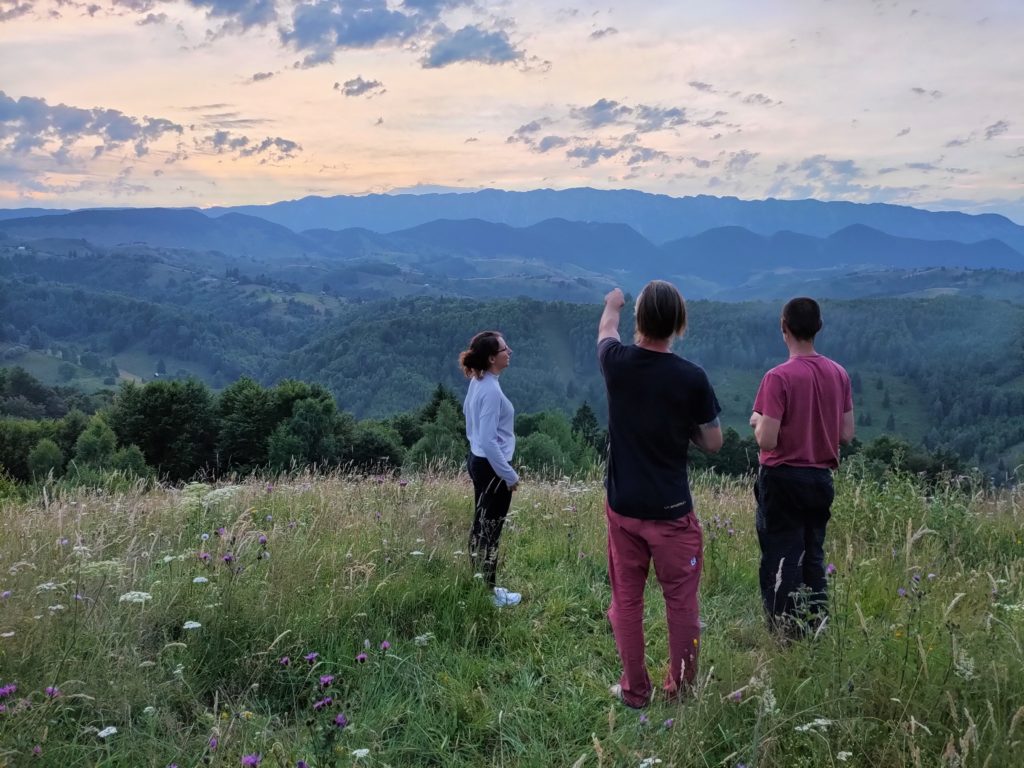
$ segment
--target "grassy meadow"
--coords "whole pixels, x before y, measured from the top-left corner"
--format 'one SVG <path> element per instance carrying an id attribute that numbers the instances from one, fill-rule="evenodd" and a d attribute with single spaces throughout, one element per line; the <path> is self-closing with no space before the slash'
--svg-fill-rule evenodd
<path id="1" fill-rule="evenodd" d="M 1024 512 L 1017 491 L 979 492 L 966 485 L 926 489 L 909 477 L 867 480 L 852 462 L 839 476 L 829 540 L 832 618 L 815 639 L 782 646 L 763 628 L 757 588 L 758 555 L 749 483 L 705 475 L 693 479 L 707 554 L 702 587 L 703 634 L 698 687 L 682 704 L 656 700 L 646 712 L 627 709 L 607 694 L 620 669 L 608 624 L 602 489 L 599 478 L 523 483 L 504 532 L 500 583 L 524 594 L 521 606 L 495 609 L 464 555 L 472 502 L 469 480 L 455 472 L 397 479 L 306 475 L 273 482 L 98 492 L 48 490 L 30 500 L 0 500 L 0 765 L 75 766 L 573 766 L 979 766 L 1018 766 L 1024 740 Z M 663 605 L 655 583 L 648 591 L 648 648 L 652 677 L 660 680 L 667 657 Z"/>

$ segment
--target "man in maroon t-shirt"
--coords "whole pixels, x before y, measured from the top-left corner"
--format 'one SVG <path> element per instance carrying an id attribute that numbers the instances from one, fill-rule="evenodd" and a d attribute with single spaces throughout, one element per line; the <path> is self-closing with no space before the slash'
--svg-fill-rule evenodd
<path id="1" fill-rule="evenodd" d="M 839 465 L 839 445 L 851 441 L 855 432 L 850 378 L 840 365 L 815 351 L 814 338 L 822 326 L 819 304 L 811 298 L 794 298 L 784 306 L 781 321 L 782 336 L 789 351 L 789 360 L 765 373 L 757 393 L 750 422 L 760 449 L 760 465 L 754 492 L 757 503 L 756 526 L 762 554 L 759 575 L 762 601 L 770 626 L 794 637 L 820 623 L 827 611 L 827 589 L 823 547 L 834 491 L 831 471 Z"/>

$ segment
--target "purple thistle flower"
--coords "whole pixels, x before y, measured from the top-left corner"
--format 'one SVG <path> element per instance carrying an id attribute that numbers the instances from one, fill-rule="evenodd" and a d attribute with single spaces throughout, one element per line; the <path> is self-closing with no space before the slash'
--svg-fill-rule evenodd
<path id="1" fill-rule="evenodd" d="M 735 702 L 741 702 L 743 695 L 741 690 L 735 690 L 730 696 L 731 700 Z"/>
<path id="2" fill-rule="evenodd" d="M 303 760 L 299 760 L 296 765 L 296 768 L 309 768 L 308 764 Z"/>
<path id="3" fill-rule="evenodd" d="M 222 557 L 223 562 L 230 564 L 234 561 L 234 555 L 230 552 L 226 552 Z"/>
<path id="4" fill-rule="evenodd" d="M 266 545 L 268 540 L 266 535 L 264 534 L 260 534 L 258 538 L 258 543 L 265 546 Z"/>
<path id="5" fill-rule="evenodd" d="M 209 750 L 214 751 L 216 750 L 219 744 L 219 740 L 216 736 L 212 736 L 209 740 L 208 745 Z"/>
<path id="6" fill-rule="evenodd" d="M 355 658 L 356 662 L 362 663 L 366 662 L 368 657 L 366 653 L 359 653 Z"/>
<path id="7" fill-rule="evenodd" d="M 344 729 L 349 723 L 346 717 L 343 713 L 338 713 L 334 719 L 334 725 L 340 729 Z"/>
<path id="8" fill-rule="evenodd" d="M 273 486 L 274 487 L 272 483 L 267 483 L 266 488 L 266 493 L 270 494 L 273 490 Z"/>
<path id="9" fill-rule="evenodd" d="M 224 538 L 227 534 L 226 528 L 222 526 L 222 527 L 217 528 L 216 531 L 217 536 Z"/>
<path id="10" fill-rule="evenodd" d="M 201 561 L 205 562 L 209 562 L 211 558 L 210 553 L 203 551 L 198 553 L 198 557 Z"/>
<path id="11" fill-rule="evenodd" d="M 1 687 L 0 688 L 0 699 L 3 699 L 9 697 L 17 691 L 17 685 L 14 683 L 10 683 Z"/>
<path id="12" fill-rule="evenodd" d="M 904 587 L 900 587 L 897 591 L 897 595 L 902 598 L 906 597 L 907 593 L 907 591 Z"/>
<path id="13" fill-rule="evenodd" d="M 327 674 L 320 676 L 319 680 L 321 687 L 325 688 L 332 684 L 334 680 L 334 675 Z"/>
<path id="14" fill-rule="evenodd" d="M 645 714 L 641 714 L 639 717 L 639 724 L 644 725 L 648 724 L 649 720 L 648 716 Z"/>
<path id="15" fill-rule="evenodd" d="M 288 656 L 282 656 L 278 661 L 279 665 L 286 667 L 290 665 L 291 661 Z"/>
<path id="16" fill-rule="evenodd" d="M 319 711 L 333 703 L 333 700 L 331 696 L 327 696 L 322 699 L 318 701 L 314 702 L 313 707 L 315 711 Z"/>
<path id="17" fill-rule="evenodd" d="M 314 651 L 307 654 L 303 657 L 305 661 L 311 664 L 315 663 L 319 656 L 319 653 Z"/>
<path id="18" fill-rule="evenodd" d="M 258 754 L 250 754 L 248 755 L 244 755 L 241 759 L 241 766 L 259 766 L 261 762 L 261 756 Z"/>
<path id="19" fill-rule="evenodd" d="M 399 481 L 399 487 L 404 488 L 408 485 L 408 481 L 403 479 Z"/>
<path id="20" fill-rule="evenodd" d="M 663 726 L 666 729 L 671 729 L 674 725 L 674 720 L 673 718 L 669 718 L 664 721 Z"/>
<path id="21" fill-rule="evenodd" d="M 915 573 L 914 575 L 913 573 L 912 579 L 915 583 L 919 583 L 921 580 L 921 576 L 919 573 Z"/>
<path id="22" fill-rule="evenodd" d="M 5 590 L 2 592 L 0 592 L 0 599 L 6 599 L 10 597 L 12 593 L 11 590 Z"/>
<path id="23" fill-rule="evenodd" d="M 41 746 L 37 744 L 33 748 L 31 753 L 35 756 L 39 756 L 42 754 L 42 750 Z"/>
<path id="24" fill-rule="evenodd" d="M 388 650 L 391 646 L 391 644 L 386 640 L 385 640 L 380 643 L 380 649 L 384 651 Z"/>
<path id="25" fill-rule="evenodd" d="M 55 698 L 60 696 L 61 692 L 58 687 L 54 686 L 47 686 L 45 689 L 45 693 L 48 698 Z"/>
<path id="26" fill-rule="evenodd" d="M 837 570 L 836 566 L 832 563 L 829 563 L 826 568 L 826 574 L 830 576 L 836 574 Z"/>

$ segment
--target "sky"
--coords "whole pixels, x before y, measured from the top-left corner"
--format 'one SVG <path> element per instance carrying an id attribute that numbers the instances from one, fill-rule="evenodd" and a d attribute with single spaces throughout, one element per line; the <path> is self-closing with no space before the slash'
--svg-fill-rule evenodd
<path id="1" fill-rule="evenodd" d="M 0 207 L 199 206 L 258 204 L 316 195 L 589 187 L 668 194 L 899 203 L 936 210 L 1001 213 L 1024 225 L 1024 3 L 1019 0 L 696 0 L 609 2 L 465 0 L 0 0 Z"/>

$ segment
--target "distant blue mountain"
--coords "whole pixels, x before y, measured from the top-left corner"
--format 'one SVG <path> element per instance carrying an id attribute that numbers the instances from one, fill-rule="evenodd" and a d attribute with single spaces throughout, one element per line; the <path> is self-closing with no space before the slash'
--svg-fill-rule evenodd
<path id="1" fill-rule="evenodd" d="M 995 238 L 1024 253 L 1024 228 L 1003 216 L 993 214 L 971 215 L 958 212 L 932 212 L 905 206 L 810 200 L 747 200 L 714 196 L 673 197 L 630 190 L 600 190 L 580 188 L 557 191 L 548 189 L 514 192 L 491 189 L 469 193 L 311 197 L 266 205 L 207 209 L 211 217 L 234 211 L 260 217 L 298 231 L 317 228 L 340 229 L 363 227 L 380 233 L 402 230 L 440 219 L 477 219 L 521 228 L 554 218 L 578 221 L 626 224 L 656 244 L 722 227 L 737 226 L 765 236 L 783 231 L 825 237 L 852 225 L 861 224 L 895 236 L 929 240 L 972 242 Z"/>

